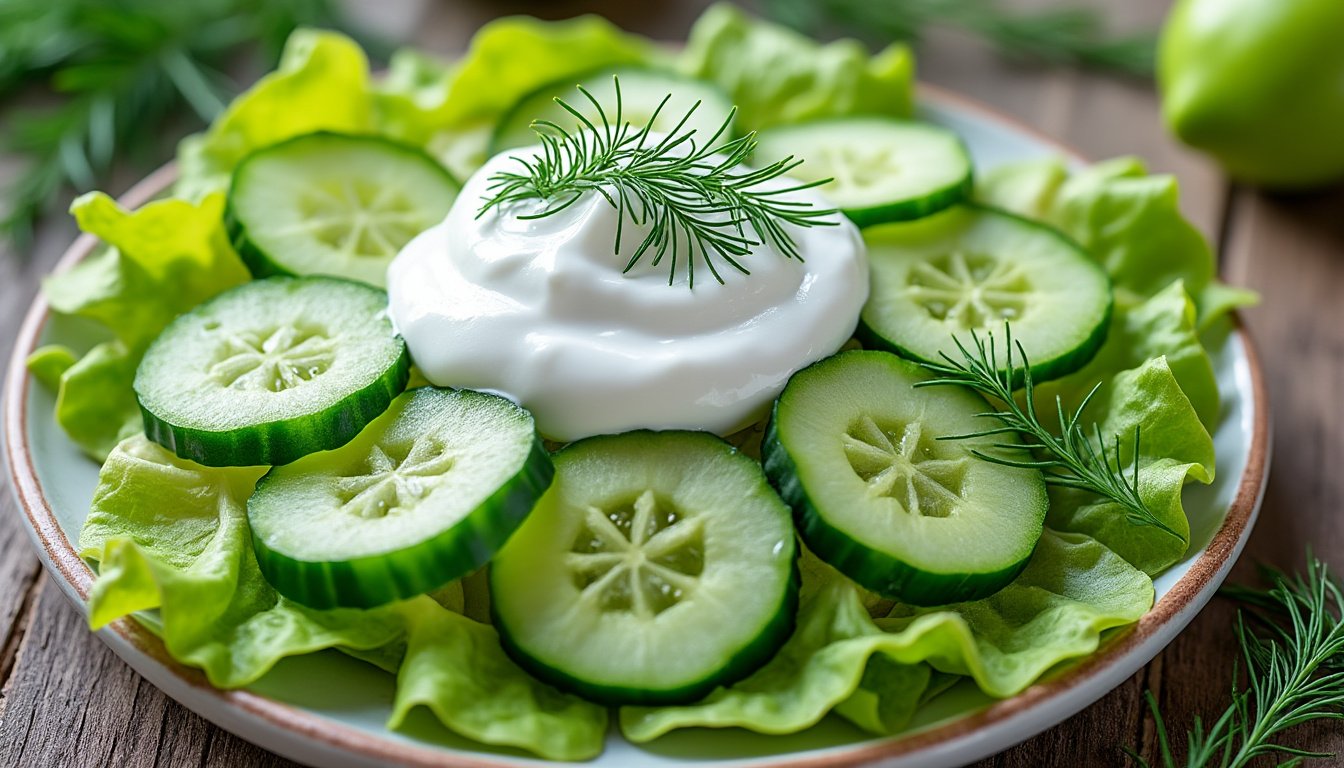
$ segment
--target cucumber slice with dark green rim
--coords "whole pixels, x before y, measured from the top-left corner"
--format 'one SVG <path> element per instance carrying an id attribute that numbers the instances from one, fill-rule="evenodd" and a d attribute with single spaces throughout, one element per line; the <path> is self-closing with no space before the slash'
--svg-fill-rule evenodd
<path id="1" fill-rule="evenodd" d="M 383 288 L 387 264 L 414 236 L 445 219 L 460 186 L 442 166 L 422 150 L 380 137 L 314 132 L 262 149 L 246 157 L 234 172 L 229 194 L 226 218 L 235 247 L 255 276 L 324 274 L 350 278 Z"/>
<path id="2" fill-rule="evenodd" d="M 554 472 L 528 411 L 500 397 L 466 390 L 444 390 L 425 387 L 405 392 L 354 440 L 337 450 L 314 454 L 264 475 L 247 504 L 257 560 L 266 578 L 281 594 L 313 608 L 370 607 L 431 591 L 480 567 L 509 538 L 550 484 Z"/>
<path id="3" fill-rule="evenodd" d="M 702 147 L 732 115 L 732 104 L 724 93 L 710 83 L 669 72 L 643 68 L 621 67 L 602 69 L 552 82 L 523 97 L 498 123 L 490 145 L 492 155 L 510 149 L 537 144 L 537 135 L 530 125 L 537 120 L 550 120 L 567 129 L 574 127 L 579 121 L 555 102 L 556 97 L 562 99 L 600 127 L 601 121 L 593 104 L 576 89 L 580 85 L 591 93 L 603 106 L 609 120 L 615 121 L 616 90 L 613 78 L 619 78 L 623 121 L 637 128 L 646 126 L 665 97 L 670 96 L 652 125 L 654 131 L 671 132 L 698 101 L 699 105 L 683 127 L 682 131 L 695 129 L 695 142 Z M 733 138 L 731 126 L 719 138 L 725 140 Z"/>
<path id="4" fill-rule="evenodd" d="M 942 363 L 944 353 L 960 360 L 953 336 L 969 344 L 969 332 L 1002 334 L 1006 322 L 1011 324 L 1013 341 L 1020 342 L 1030 361 L 1033 380 L 1042 381 L 1072 372 L 1088 362 L 1106 338 L 1113 302 L 1110 281 L 1103 269 L 1076 244 L 1049 226 L 995 210 L 973 205 L 961 205 L 922 220 L 864 229 L 872 281 L 869 297 L 862 311 L 858 336 L 865 346 L 887 349 L 916 361 Z"/>
<path id="5" fill-rule="evenodd" d="M 146 436 L 180 456 L 208 466 L 281 465 L 313 452 L 335 448 L 351 440 L 403 390 L 409 377 L 409 355 L 386 314 L 386 294 L 362 283 L 327 277 L 276 278 L 247 283 L 219 295 L 173 321 L 149 347 L 135 375 L 134 389 L 142 411 Z"/>
<path id="6" fill-rule="evenodd" d="M 915 383 L 933 378 L 924 368 L 885 352 L 854 350 L 820 361 L 794 375 L 774 405 L 763 448 L 765 472 L 794 513 L 799 533 L 811 551 L 861 585 L 891 599 L 915 605 L 938 605 L 982 598 L 1004 587 L 1024 568 L 1042 532 L 1048 502 L 1043 478 L 1038 470 L 1004 467 L 972 456 L 973 449 L 994 454 L 994 443 L 1016 443 L 1016 435 L 998 435 L 962 440 L 942 440 L 938 438 L 980 431 L 986 425 L 977 415 L 991 409 L 977 393 L 955 388 L 914 388 Z"/>
<path id="7" fill-rule="evenodd" d="M 968 198 L 973 188 L 973 166 L 968 152 L 958 135 L 946 129 L 928 124 L 877 117 L 860 116 L 822 120 L 773 128 L 759 132 L 754 162 L 761 166 L 790 156 L 805 161 L 789 174 L 803 181 L 833 179 L 818 190 L 858 226 L 863 227 L 886 222 L 919 219 Z"/>
<path id="8" fill-rule="evenodd" d="M 657 704 L 695 701 L 717 687 L 743 678 L 770 658 L 792 631 L 798 601 L 797 545 L 787 508 L 768 486 L 759 465 L 713 435 L 689 432 L 636 432 L 581 440 L 555 454 L 556 484 L 490 566 L 491 609 L 505 648 L 518 663 L 546 682 L 606 704 Z"/>

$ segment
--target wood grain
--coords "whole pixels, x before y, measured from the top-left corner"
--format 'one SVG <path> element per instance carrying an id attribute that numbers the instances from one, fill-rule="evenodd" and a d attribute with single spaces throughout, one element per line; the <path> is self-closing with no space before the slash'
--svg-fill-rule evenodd
<path id="1" fill-rule="evenodd" d="M 1260 523 L 1234 578 L 1251 579 L 1250 559 L 1259 559 L 1285 567 L 1299 565 L 1306 543 L 1328 558 L 1344 553 L 1344 533 L 1336 519 L 1344 499 L 1344 437 L 1335 402 L 1344 385 L 1344 303 L 1334 295 L 1344 281 L 1344 193 L 1298 198 L 1274 198 L 1230 187 L 1211 164 L 1172 141 L 1163 131 L 1151 86 L 1080 72 L 1005 62 L 972 39 L 938 31 L 919 48 L 920 79 L 964 93 L 1082 150 L 1093 160 L 1126 153 L 1144 157 L 1154 171 L 1175 173 L 1181 180 L 1183 209 L 1225 254 L 1224 272 L 1234 281 L 1261 290 L 1266 308 L 1246 313 L 1269 373 L 1277 440 L 1275 466 Z M 4 487 L 0 514 L 0 765 L 251 766 L 292 765 L 208 724 L 142 681 L 94 638 L 54 586 L 45 583 L 16 517 L 9 489 Z M 1156 661 L 1090 708 L 1052 730 L 979 764 L 977 768 L 1125 765 L 1120 746 L 1136 745 L 1153 758 L 1154 728 L 1140 700 L 1145 687 L 1154 690 L 1173 729 L 1184 730 L 1196 713 L 1213 714 L 1224 706 L 1234 652 L 1231 606 L 1216 600 Z M 592 9 L 628 28 L 666 41 L 682 37 L 707 0 L 501 2 L 466 0 L 428 4 L 429 17 L 414 26 L 417 45 L 445 54 L 460 50 L 476 27 L 496 15 L 519 12 L 556 18 Z M 0 254 L 0 351 L 7 352 L 23 308 L 53 255 L 71 238 L 69 225 L 56 216 L 43 227 L 34 256 L 22 261 Z M 1162 17 L 1166 0 L 1132 0 L 1103 5 L 1119 26 L 1151 25 Z M 1344 731 L 1324 726 L 1293 734 L 1292 742 L 1311 749 L 1344 749 Z M 13 171 L 0 163 L 0 182 Z"/>

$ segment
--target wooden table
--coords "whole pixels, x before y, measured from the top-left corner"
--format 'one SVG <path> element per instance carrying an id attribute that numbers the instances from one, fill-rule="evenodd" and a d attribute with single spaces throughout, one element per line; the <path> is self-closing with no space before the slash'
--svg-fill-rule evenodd
<path id="1" fill-rule="evenodd" d="M 920 47 L 920 78 L 979 100 L 1077 148 L 1093 160 L 1130 153 L 1148 159 L 1154 171 L 1175 173 L 1181 180 L 1183 209 L 1217 246 L 1225 279 L 1261 291 L 1264 305 L 1244 315 L 1261 348 L 1272 396 L 1276 440 L 1273 472 L 1259 523 L 1234 578 L 1252 579 L 1254 560 L 1291 568 L 1300 564 L 1306 544 L 1344 569 L 1344 533 L 1337 522 L 1344 508 L 1344 431 L 1337 400 L 1344 388 L 1344 190 L 1301 197 L 1274 197 L 1228 183 L 1210 163 L 1173 142 L 1162 129 L 1152 87 L 1082 72 L 1009 64 L 966 37 L 940 32 Z M 88 632 L 81 617 L 43 575 L 6 486 L 0 496 L 0 766 L 250 766 L 291 764 L 211 725 L 169 699 L 136 675 Z M 1140 699 L 1145 688 L 1156 694 L 1173 728 L 1184 729 L 1195 713 L 1212 714 L 1224 707 L 1236 646 L 1230 628 L 1234 609 L 1216 600 L 1151 664 L 1093 706 L 1061 725 L 979 765 L 983 766 L 1124 765 L 1120 746 L 1138 744 L 1145 756 L 1154 757 L 1154 730 Z M 416 43 L 444 55 L 459 50 L 479 23 L 503 11 L 561 16 L 594 9 L 633 30 L 662 39 L 680 38 L 705 2 L 609 2 L 431 3 L 428 18 L 415 26 Z M 0 257 L 0 359 L 6 359 L 22 314 L 43 275 L 73 237 L 73 226 L 59 214 L 44 223 L 29 254 Z M 1165 11 L 1165 0 L 1116 0 L 1105 7 L 1119 25 L 1155 25 Z M 1344 751 L 1344 728 L 1322 725 L 1293 732 L 1287 741 L 1305 748 Z M 14 164 L 0 163 L 0 184 L 14 175 Z"/>

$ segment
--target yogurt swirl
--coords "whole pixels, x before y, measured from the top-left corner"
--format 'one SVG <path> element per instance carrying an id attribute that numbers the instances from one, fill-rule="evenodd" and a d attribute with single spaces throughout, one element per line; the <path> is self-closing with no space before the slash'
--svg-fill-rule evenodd
<path id="1" fill-rule="evenodd" d="M 688 254 L 684 246 L 655 265 L 650 251 L 628 272 L 622 271 L 648 230 L 626 219 L 619 249 L 615 249 L 618 213 L 598 192 L 590 192 L 560 212 L 537 220 L 518 217 L 546 209 L 544 201 L 525 201 L 494 207 L 477 219 L 490 177 L 501 170 L 518 170 L 514 155 L 533 152 L 527 148 L 495 156 L 471 177 L 444 221 L 415 238 L 400 252 L 387 271 L 390 312 L 420 370 L 433 384 L 497 392 L 529 408 L 543 434 L 558 441 L 638 429 L 692 429 L 727 434 L 759 418 L 795 371 L 836 351 L 853 333 L 869 287 L 864 245 L 855 226 L 836 213 L 834 226 L 787 227 L 802 259 L 789 259 L 770 243 L 738 260 L 751 274 L 742 274 L 719 259 L 720 284 L 696 255 L 694 289 L 687 287 Z M 824 208 L 830 205 L 812 189 L 782 194 Z M 795 187 L 798 181 L 781 176 L 761 188 Z M 677 258 L 677 284 L 668 286 L 669 259 Z"/>

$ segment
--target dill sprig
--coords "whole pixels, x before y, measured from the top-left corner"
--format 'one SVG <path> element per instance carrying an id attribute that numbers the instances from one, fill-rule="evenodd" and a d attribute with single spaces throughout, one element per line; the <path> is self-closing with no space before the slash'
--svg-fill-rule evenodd
<path id="1" fill-rule="evenodd" d="M 1065 410 L 1060 396 L 1055 396 L 1058 435 L 1043 423 L 1036 409 L 1030 363 L 1020 342 L 1014 342 L 1009 325 L 1004 323 L 1006 360 L 1000 368 L 992 332 L 985 340 L 972 329 L 970 347 L 953 335 L 961 360 L 943 353 L 944 363 L 926 365 L 940 377 L 915 386 L 957 386 L 971 389 L 1002 405 L 999 410 L 978 415 L 999 422 L 1000 426 L 962 435 L 947 436 L 939 439 L 957 440 L 1016 433 L 1029 439 L 1024 443 L 994 443 L 995 449 L 1026 454 L 1024 458 L 991 454 L 978 450 L 971 451 L 977 458 L 1007 467 L 1041 469 L 1048 484 L 1091 492 L 1121 506 L 1130 524 L 1154 527 L 1185 542 L 1186 537 L 1169 527 L 1146 505 L 1139 492 L 1140 429 L 1136 425 L 1132 440 L 1133 469 L 1126 475 L 1122 462 L 1122 436 L 1114 435 L 1112 452 L 1095 421 L 1089 437 L 1082 421 L 1082 415 L 1102 384 L 1095 385 L 1072 413 Z M 1014 349 L 1021 366 L 1023 406 L 1014 397 L 1016 373 Z"/>
<path id="2" fill-rule="evenodd" d="M 918 42 L 930 27 L 954 27 L 976 35 L 1007 56 L 1059 64 L 1072 64 L 1149 79 L 1154 71 L 1157 34 L 1151 30 L 1119 35 L 1108 33 L 1098 12 L 1093 8 L 1066 5 L 1032 10 L 1009 7 L 999 0 L 768 0 L 763 4 L 767 14 L 789 25 L 812 34 L 840 31 L 874 41 L 888 42 L 895 40 Z"/>
<path id="3" fill-rule="evenodd" d="M 1278 740 L 1284 731 L 1310 721 L 1344 719 L 1344 594 L 1324 563 L 1309 556 L 1305 574 L 1290 576 L 1269 570 L 1273 586 L 1267 589 L 1232 587 L 1223 592 L 1249 606 L 1238 613 L 1236 631 L 1241 653 L 1240 670 L 1234 668 L 1231 703 L 1208 728 L 1197 715 L 1186 736 L 1186 759 L 1177 761 L 1164 719 L 1151 690 L 1144 694 L 1156 725 L 1160 766 L 1164 768 L 1241 768 L 1267 755 L 1286 755 L 1289 759 L 1280 765 L 1296 765 L 1307 759 L 1334 757 L 1329 753 L 1315 752 L 1284 745 Z M 1124 749 L 1142 768 L 1152 767 L 1132 749 Z M 1248 626 L 1247 615 L 1258 629 Z"/>
<path id="4" fill-rule="evenodd" d="M 642 129 L 625 121 L 619 80 L 614 77 L 615 111 L 611 118 L 602 104 L 583 86 L 577 88 L 597 112 L 595 121 L 559 97 L 554 101 L 578 122 L 573 132 L 548 119 L 532 122 L 542 151 L 529 157 L 513 156 L 523 169 L 518 172 L 501 171 L 492 176 L 477 219 L 491 209 L 524 200 L 541 200 L 549 203 L 540 212 L 518 215 L 520 219 L 542 219 L 565 210 L 591 191 L 600 195 L 616 210 L 618 219 L 614 253 L 619 256 L 626 219 L 649 230 L 622 270 L 627 273 L 650 251 L 653 267 L 669 260 L 669 286 L 676 281 L 680 248 L 684 244 L 688 288 L 694 288 L 697 257 L 721 285 L 725 281 L 714 261 L 716 257 L 746 276 L 751 272 L 739 259 L 751 254 L 752 248 L 769 243 L 790 259 L 804 260 L 786 225 L 801 227 L 837 224 L 831 216 L 837 212 L 783 196 L 827 183 L 829 179 L 765 189 L 761 186 L 790 172 L 804 161 L 790 156 L 755 170 L 744 165 L 757 146 L 755 133 L 721 141 L 732 125 L 735 108 L 710 138 L 700 143 L 686 125 L 701 104 L 698 100 L 662 139 L 651 136 L 651 128 L 672 96 L 665 96 Z"/>

